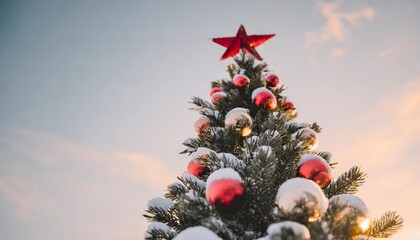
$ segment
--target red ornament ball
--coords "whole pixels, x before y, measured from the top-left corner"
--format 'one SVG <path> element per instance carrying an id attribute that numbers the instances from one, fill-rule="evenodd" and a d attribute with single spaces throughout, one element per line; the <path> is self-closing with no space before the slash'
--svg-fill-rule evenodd
<path id="1" fill-rule="evenodd" d="M 208 129 L 209 125 L 209 120 L 205 118 L 201 118 L 197 120 L 194 124 L 194 128 L 196 132 L 196 133 L 200 134 L 201 132 L 202 131 Z"/>
<path id="2" fill-rule="evenodd" d="M 211 89 L 210 94 L 210 96 L 211 98 L 213 94 L 217 92 L 222 92 L 223 90 L 219 87 L 215 87 Z"/>
<path id="3" fill-rule="evenodd" d="M 206 192 L 207 200 L 218 208 L 235 208 L 239 206 L 242 201 L 242 198 L 244 194 L 244 188 L 241 182 L 231 179 L 222 179 L 214 181 L 210 187 Z"/>
<path id="4" fill-rule="evenodd" d="M 237 172 L 230 168 L 222 168 L 212 173 L 208 178 L 206 182 L 206 199 L 217 208 L 226 211 L 231 211 L 236 209 L 242 204 L 244 196 L 244 187 L 242 183 L 242 179 Z"/>
<path id="5" fill-rule="evenodd" d="M 201 178 L 201 177 L 209 172 L 209 168 L 205 166 L 204 167 L 204 162 L 200 160 L 191 160 L 188 165 L 187 168 L 187 173 L 191 174 L 199 178 Z"/>
<path id="6" fill-rule="evenodd" d="M 276 108 L 277 104 L 277 100 L 273 93 L 269 90 L 263 87 L 261 87 L 256 89 L 255 89 L 252 94 L 252 98 L 255 105 L 259 107 L 263 107 L 269 110 L 273 110 Z"/>
<path id="7" fill-rule="evenodd" d="M 296 109 L 293 103 L 288 101 L 286 101 L 285 103 L 284 101 L 283 108 L 285 111 L 291 110 L 295 110 Z"/>
<path id="8" fill-rule="evenodd" d="M 266 82 L 267 86 L 271 87 L 272 88 L 277 89 L 280 85 L 280 79 L 277 75 L 273 74 L 269 74 L 266 78 Z"/>
<path id="9" fill-rule="evenodd" d="M 288 101 L 287 101 L 283 103 L 283 108 L 286 113 L 293 116 L 294 115 L 296 115 L 296 109 L 293 103 Z"/>
<path id="10" fill-rule="evenodd" d="M 302 177 L 313 181 L 319 185 L 322 188 L 326 187 L 331 181 L 332 177 L 332 169 L 326 161 L 320 157 L 316 155 L 308 154 L 304 154 L 299 163 L 297 174 L 298 177 Z"/>
<path id="11" fill-rule="evenodd" d="M 249 78 L 247 76 L 243 75 L 236 75 L 233 80 L 233 82 L 236 87 L 241 88 L 247 86 L 250 82 Z"/>
<path id="12" fill-rule="evenodd" d="M 213 104 L 217 104 L 217 102 L 221 99 L 223 99 L 227 97 L 227 94 L 224 92 L 216 92 L 211 96 L 211 100 Z"/>

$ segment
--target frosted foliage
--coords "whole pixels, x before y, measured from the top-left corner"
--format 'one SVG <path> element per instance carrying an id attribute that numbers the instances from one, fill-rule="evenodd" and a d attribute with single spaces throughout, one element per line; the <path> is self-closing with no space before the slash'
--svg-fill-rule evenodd
<path id="1" fill-rule="evenodd" d="M 239 173 L 234 170 L 231 168 L 223 168 L 213 172 L 208 178 L 206 182 L 206 188 L 207 190 L 212 183 L 214 181 L 222 179 L 232 179 L 242 182 L 242 178 L 240 177 Z"/>
<path id="2" fill-rule="evenodd" d="M 173 208 L 174 207 L 174 203 L 169 199 L 164 198 L 160 197 L 157 197 L 149 200 L 147 205 L 150 207 L 159 208 L 161 208 L 167 211 Z"/>
<path id="3" fill-rule="evenodd" d="M 195 152 L 195 149 L 193 148 L 188 148 L 186 151 L 186 152 L 191 153 Z"/>
<path id="4" fill-rule="evenodd" d="M 245 231 L 244 234 L 245 232 L 245 236 L 253 236 L 254 235 L 254 231 Z"/>
<path id="5" fill-rule="evenodd" d="M 222 239 L 218 237 L 215 233 L 206 228 L 202 226 L 198 226 L 194 227 L 191 227 L 184 230 L 177 235 L 173 240 L 198 240 L 196 239 L 205 240 L 222 240 Z"/>
<path id="6" fill-rule="evenodd" d="M 210 220 L 214 225 L 222 228 L 225 227 L 225 223 L 220 219 L 219 218 L 211 217 Z"/>
<path id="7" fill-rule="evenodd" d="M 369 217 L 370 214 L 368 209 L 364 202 L 358 197 L 354 195 L 350 194 L 339 194 L 341 195 L 337 195 L 330 198 L 330 204 L 338 202 L 337 203 L 340 205 L 347 205 L 351 208 L 358 210 L 358 211 L 361 215 L 365 217 Z"/>
<path id="8" fill-rule="evenodd" d="M 329 163 L 332 157 L 332 153 L 327 151 L 323 151 L 322 154 L 323 158 Z"/>
<path id="9" fill-rule="evenodd" d="M 215 116 L 217 119 L 220 115 L 220 114 L 218 110 L 215 110 L 207 108 L 203 108 L 202 110 L 202 114 L 209 116 Z"/>
<path id="10" fill-rule="evenodd" d="M 183 143 L 185 145 L 190 145 L 192 143 L 193 139 L 194 138 L 190 138 L 186 139 Z"/>
<path id="11" fill-rule="evenodd" d="M 219 134 L 223 134 L 223 133 L 225 129 L 221 127 L 211 127 L 210 130 L 211 135 L 214 136 L 218 136 Z"/>
<path id="12" fill-rule="evenodd" d="M 169 183 L 168 188 L 178 188 L 186 190 L 188 189 L 182 184 L 178 182 L 175 182 L 170 184 Z"/>
<path id="13" fill-rule="evenodd" d="M 150 232 L 153 230 L 159 231 L 160 230 L 166 233 L 169 233 L 173 230 L 170 227 L 163 223 L 159 222 L 153 222 L 151 223 L 150 223 L 147 229 L 147 231 L 145 235 L 145 237 L 151 237 Z"/>
<path id="14" fill-rule="evenodd" d="M 263 133 L 266 135 L 272 137 L 270 138 L 274 138 L 280 135 L 280 133 L 276 130 L 267 130 Z"/>
<path id="15" fill-rule="evenodd" d="M 254 100 L 254 99 L 259 93 L 263 92 L 267 92 L 272 93 L 271 91 L 264 87 L 262 87 L 255 89 L 252 93 L 252 100 Z"/>
<path id="16" fill-rule="evenodd" d="M 205 158 L 209 156 L 212 151 L 213 153 L 213 151 L 207 148 L 203 147 L 199 147 L 196 152 L 193 153 L 191 157 L 192 159 Z"/>
<path id="17" fill-rule="evenodd" d="M 311 202 L 311 198 L 308 194 L 315 198 L 315 204 L 314 208 L 319 210 L 320 215 L 323 215 L 326 211 L 328 207 L 328 200 L 319 186 L 313 181 L 302 178 L 292 178 L 283 183 L 279 188 L 277 194 L 276 198 L 276 202 L 280 208 L 281 208 L 286 212 L 291 213 L 299 200 L 303 198 L 309 202 Z"/>
<path id="18" fill-rule="evenodd" d="M 203 181 L 199 179 L 195 176 L 191 174 L 187 173 L 183 173 L 181 176 L 181 179 L 184 179 L 190 182 L 192 182 L 196 183 L 199 187 L 203 189 L 205 186 L 205 185 L 204 181 Z"/>
<path id="19" fill-rule="evenodd" d="M 297 240 L 309 240 L 310 238 L 310 233 L 307 227 L 299 223 L 290 221 L 286 221 L 282 222 L 276 223 L 270 225 L 267 230 L 268 235 L 273 235 L 278 234 L 282 232 L 282 229 L 288 229 L 292 230 Z"/>
<path id="20" fill-rule="evenodd" d="M 260 146 L 257 151 L 258 152 L 262 151 L 263 152 L 267 153 L 267 156 L 270 156 L 272 153 L 272 148 L 269 146 L 263 145 L 265 146 Z"/>
<path id="21" fill-rule="evenodd" d="M 324 233 L 328 233 L 328 235 L 327 235 L 325 240 L 333 240 L 333 236 L 331 232 L 330 228 L 327 222 L 323 221 L 321 224 L 321 227 Z"/>
<path id="22" fill-rule="evenodd" d="M 234 166 L 244 166 L 244 162 L 236 157 L 236 156 L 230 153 L 219 153 L 216 155 L 218 159 L 226 159 L 227 161 L 228 162 Z"/>
<path id="23" fill-rule="evenodd" d="M 255 144 L 259 141 L 259 137 L 257 136 L 254 136 L 250 137 L 246 139 L 247 143 L 251 145 L 251 144 Z"/>
<path id="24" fill-rule="evenodd" d="M 219 159 L 224 158 L 226 158 L 228 161 L 235 162 L 239 160 L 236 156 L 230 153 L 218 153 L 217 156 Z"/>
<path id="25" fill-rule="evenodd" d="M 240 121 L 248 121 L 249 124 L 252 124 L 252 119 L 248 113 L 248 110 L 244 108 L 234 108 L 226 114 L 225 119 L 225 127 L 232 126 L 236 126 L 236 124 Z"/>
<path id="26" fill-rule="evenodd" d="M 285 123 L 286 127 L 295 127 L 300 128 L 307 127 L 307 124 L 303 122 L 297 122 L 289 121 L 291 122 L 287 122 L 286 125 Z"/>
<path id="27" fill-rule="evenodd" d="M 185 192 L 185 196 L 186 196 L 192 200 L 196 200 L 198 199 L 198 195 L 197 192 L 191 189 L 186 193 Z"/>

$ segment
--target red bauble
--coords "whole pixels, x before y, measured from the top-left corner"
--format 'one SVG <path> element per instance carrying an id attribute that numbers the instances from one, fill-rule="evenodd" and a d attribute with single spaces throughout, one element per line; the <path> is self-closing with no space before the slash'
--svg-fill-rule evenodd
<path id="1" fill-rule="evenodd" d="M 283 107 L 284 111 L 285 111 L 289 114 L 293 116 L 294 115 L 296 115 L 296 109 L 293 103 L 291 102 L 286 101 L 286 102 L 283 103 Z"/>
<path id="2" fill-rule="evenodd" d="M 196 133 L 201 134 L 201 131 L 204 130 L 208 129 L 209 125 L 209 120 L 205 118 L 201 118 L 196 121 L 194 125 L 194 130 L 195 128 Z"/>
<path id="3" fill-rule="evenodd" d="M 220 179 L 212 182 L 210 186 L 206 190 L 206 197 L 209 202 L 214 205 L 219 209 L 228 210 L 233 210 L 240 206 L 243 200 L 244 193 L 244 189 L 243 184 L 235 179 Z"/>
<path id="4" fill-rule="evenodd" d="M 266 78 L 267 87 L 268 86 L 272 88 L 276 88 L 275 89 L 279 87 L 280 85 L 280 79 L 277 75 L 273 74 L 269 74 Z"/>
<path id="5" fill-rule="evenodd" d="M 263 107 L 269 110 L 273 110 L 276 108 L 277 104 L 277 100 L 273 93 L 267 89 L 263 87 L 262 87 L 254 90 L 254 91 L 252 94 L 253 101 L 255 105 L 259 107 Z"/>
<path id="6" fill-rule="evenodd" d="M 291 102 L 286 101 L 285 103 L 284 101 L 283 108 L 285 111 L 291 110 L 295 110 L 296 109 L 293 103 Z"/>
<path id="7" fill-rule="evenodd" d="M 227 97 L 227 94 L 224 92 L 216 92 L 211 96 L 211 100 L 213 104 L 217 104 L 217 103 L 219 100 Z"/>
<path id="8" fill-rule="evenodd" d="M 211 98 L 213 94 L 217 92 L 222 92 L 223 90 L 219 87 L 215 87 L 211 89 L 210 94 L 210 96 Z"/>
<path id="9" fill-rule="evenodd" d="M 241 88 L 247 86 L 250 82 L 249 78 L 247 76 L 243 75 L 236 75 L 233 80 L 233 82 L 236 87 Z"/>
<path id="10" fill-rule="evenodd" d="M 208 173 L 209 171 L 209 170 L 206 166 L 205 167 L 203 162 L 199 160 L 191 160 L 188 165 L 187 168 L 187 173 L 191 174 L 199 178 L 201 178 L 203 175 Z"/>
<path id="11" fill-rule="evenodd" d="M 317 183 L 322 188 L 327 186 L 330 182 L 332 178 L 332 174 L 331 167 L 324 161 L 317 158 L 313 158 L 305 161 L 301 164 L 299 166 L 297 171 L 298 171 L 297 175 L 304 178 L 309 179 Z"/>

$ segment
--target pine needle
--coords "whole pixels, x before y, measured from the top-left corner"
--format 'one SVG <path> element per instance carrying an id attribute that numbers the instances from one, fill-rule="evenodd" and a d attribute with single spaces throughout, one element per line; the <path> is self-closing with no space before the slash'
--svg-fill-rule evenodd
<path id="1" fill-rule="evenodd" d="M 374 237 L 383 238 L 387 238 L 394 234 L 400 229 L 402 228 L 403 224 L 403 220 L 396 212 L 390 211 L 384 214 L 378 219 L 374 219 L 369 230 L 369 235 Z"/>
<path id="2" fill-rule="evenodd" d="M 342 194 L 351 194 L 356 193 L 358 189 L 365 181 L 367 174 L 361 171 L 360 167 L 356 166 L 350 169 L 337 178 L 337 180 L 331 182 L 328 187 L 324 189 L 325 195 L 329 198 L 335 195 Z"/>

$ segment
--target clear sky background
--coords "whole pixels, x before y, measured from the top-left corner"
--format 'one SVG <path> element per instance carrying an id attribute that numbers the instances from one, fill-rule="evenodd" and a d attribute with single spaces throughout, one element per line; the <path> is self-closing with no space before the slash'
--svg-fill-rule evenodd
<path id="1" fill-rule="evenodd" d="M 183 172 L 189 159 L 177 153 L 185 149 L 181 144 L 186 138 L 194 136 L 193 123 L 200 116 L 189 109 L 191 96 L 209 97 L 210 81 L 228 77 L 225 68 L 232 60 L 218 61 L 225 49 L 211 42 L 209 38 L 234 36 L 240 24 L 244 24 L 249 34 L 278 34 L 257 49 L 272 71 L 278 74 L 287 88 L 286 95 L 297 105 L 300 121 L 310 122 L 317 121 L 322 127 L 319 150 L 329 150 L 339 164 L 335 171 L 335 177 L 355 164 L 360 166 L 370 175 L 359 193 L 370 209 L 373 217 L 378 217 L 387 210 L 397 210 L 406 220 L 405 228 L 394 239 L 407 240 L 420 239 L 420 23 L 420 1 L 268 1 L 192 1 L 127 1 L 96 0 L 86 1 L 0 1 L 0 239 L 11 240 L 42 239 L 78 240 L 99 239 L 106 240 L 141 239 L 147 224 L 142 215 L 148 199 L 162 195 L 167 185 Z"/>

